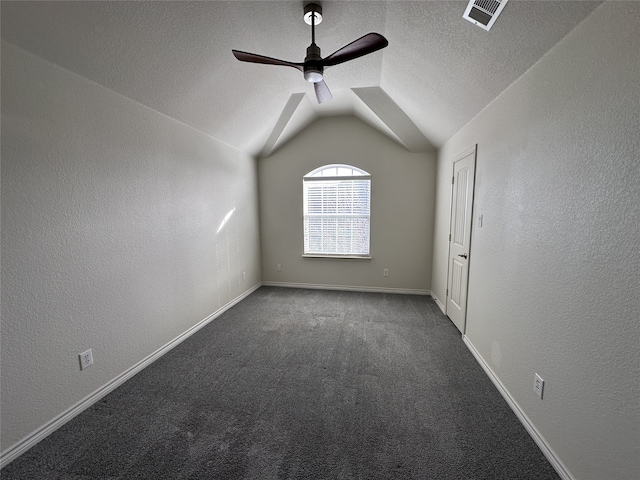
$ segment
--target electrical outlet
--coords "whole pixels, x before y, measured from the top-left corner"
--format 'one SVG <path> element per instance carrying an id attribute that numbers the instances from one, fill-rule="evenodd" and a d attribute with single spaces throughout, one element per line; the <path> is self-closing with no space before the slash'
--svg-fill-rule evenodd
<path id="1" fill-rule="evenodd" d="M 243 281 L 246 280 L 246 272 L 242 272 L 242 279 Z"/>
<path id="2" fill-rule="evenodd" d="M 277 266 L 277 271 L 282 271 L 282 265 L 278 263 Z"/>
<path id="3" fill-rule="evenodd" d="M 384 277 L 388 277 L 389 275 L 389 269 L 384 269 L 383 271 L 383 275 Z"/>
<path id="4" fill-rule="evenodd" d="M 536 373 L 535 372 L 534 381 L 534 391 L 541 400 L 543 398 L 544 380 Z"/>
<path id="5" fill-rule="evenodd" d="M 80 366 L 81 370 L 83 370 L 93 364 L 93 360 L 92 349 L 90 349 L 80 354 L 79 355 Z"/>

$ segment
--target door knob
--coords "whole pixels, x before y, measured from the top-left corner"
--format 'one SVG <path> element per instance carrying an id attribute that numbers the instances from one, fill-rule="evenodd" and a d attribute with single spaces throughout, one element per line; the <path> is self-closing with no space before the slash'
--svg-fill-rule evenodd
<path id="1" fill-rule="evenodd" d="M 466 259 L 467 258 L 467 254 L 466 253 L 464 254 L 459 254 L 458 256 Z"/>

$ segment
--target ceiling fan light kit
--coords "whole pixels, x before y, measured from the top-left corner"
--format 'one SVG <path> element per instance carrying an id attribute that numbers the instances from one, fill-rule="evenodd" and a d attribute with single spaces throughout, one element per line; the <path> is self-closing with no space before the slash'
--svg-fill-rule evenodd
<path id="1" fill-rule="evenodd" d="M 386 47 L 389 43 L 383 36 L 377 33 L 369 33 L 336 51 L 327 57 L 322 58 L 320 49 L 315 42 L 315 26 L 322 21 L 322 9 L 320 5 L 311 2 L 304 7 L 304 21 L 312 27 L 312 43 L 307 49 L 307 53 L 304 62 L 292 62 L 236 50 L 231 51 L 239 61 L 272 65 L 289 66 L 300 70 L 306 80 L 314 84 L 314 89 L 318 103 L 322 103 L 333 98 L 324 80 L 324 69 L 369 54 Z"/>

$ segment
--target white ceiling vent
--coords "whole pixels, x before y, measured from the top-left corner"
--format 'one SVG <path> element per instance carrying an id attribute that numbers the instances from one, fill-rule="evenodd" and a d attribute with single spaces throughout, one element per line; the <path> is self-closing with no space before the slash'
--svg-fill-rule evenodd
<path id="1" fill-rule="evenodd" d="M 508 0 L 470 0 L 470 1 L 464 13 L 463 17 L 478 26 L 488 31 L 493 25 L 495 21 L 504 8 Z"/>

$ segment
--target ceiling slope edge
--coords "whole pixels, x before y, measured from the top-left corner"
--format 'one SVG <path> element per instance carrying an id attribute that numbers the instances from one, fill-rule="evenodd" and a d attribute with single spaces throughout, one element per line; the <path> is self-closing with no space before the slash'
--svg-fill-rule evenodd
<path id="1" fill-rule="evenodd" d="M 264 145 L 258 157 L 266 157 L 272 152 L 276 144 L 280 138 L 287 125 L 291 119 L 304 95 L 301 93 L 294 93 L 289 98 L 278 119 Z"/>
<path id="2" fill-rule="evenodd" d="M 354 116 L 404 147 L 412 153 L 433 152 L 435 148 L 407 115 L 381 87 L 363 87 L 350 89 L 349 95 L 343 98 L 351 106 L 345 110 L 345 104 L 342 109 L 323 113 L 304 93 L 294 93 L 289 98 L 257 158 L 264 158 L 268 157 L 316 120 L 322 117 L 343 116 L 347 113 Z"/>
<path id="3" fill-rule="evenodd" d="M 434 146 L 422 133 L 415 124 L 388 94 L 380 87 L 364 87 L 360 88 L 353 88 L 352 90 L 362 102 L 393 134 L 399 141 L 404 146 L 413 153 L 424 152 L 428 152 L 436 150 Z"/>
<path id="4" fill-rule="evenodd" d="M 319 117 L 305 93 L 294 93 L 289 98 L 261 151 L 257 158 L 265 158 L 269 156 Z"/>

